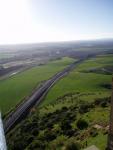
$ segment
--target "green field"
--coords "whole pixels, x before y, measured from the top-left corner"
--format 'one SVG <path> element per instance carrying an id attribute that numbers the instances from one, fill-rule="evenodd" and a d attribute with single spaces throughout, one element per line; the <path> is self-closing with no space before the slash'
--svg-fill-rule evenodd
<path id="1" fill-rule="evenodd" d="M 42 102 L 42 106 L 52 103 L 54 103 L 54 102 L 57 98 L 58 97 L 62 96 L 67 93 L 74 92 L 92 92 L 98 95 L 100 92 L 101 96 L 104 92 L 104 95 L 108 93 L 109 95 L 109 90 L 104 88 L 105 87 L 101 87 L 101 85 L 103 82 L 106 83 L 110 83 L 111 81 L 111 76 L 105 75 L 92 74 L 92 73 L 87 74 L 83 73 L 79 73 L 75 71 L 75 72 L 70 73 L 70 75 L 69 76 L 65 78 L 60 80 L 50 91 L 47 95 L 46 99 Z"/>
<path id="2" fill-rule="evenodd" d="M 58 97 L 62 96 L 67 93 L 74 92 L 78 92 L 85 93 L 89 92 L 94 94 L 98 96 L 98 95 L 105 96 L 103 95 L 108 95 L 110 94 L 110 90 L 102 86 L 102 84 L 110 84 L 111 82 L 112 75 L 101 74 L 93 73 L 85 73 L 85 71 L 92 68 L 96 68 L 103 67 L 107 65 L 113 65 L 113 55 L 106 55 L 104 56 L 98 56 L 98 57 L 87 60 L 83 63 L 79 65 L 79 66 L 66 77 L 62 79 L 56 84 L 54 86 L 49 92 L 46 97 L 44 101 L 43 101 L 41 106 L 44 106 L 51 103 L 55 103 L 54 102 L 57 98 Z"/>
<path id="3" fill-rule="evenodd" d="M 2 113 L 4 113 L 8 111 L 17 104 L 23 99 L 31 93 L 34 88 L 38 86 L 41 82 L 48 79 L 53 75 L 67 66 L 75 60 L 70 58 L 65 57 L 65 58 L 58 60 L 49 62 L 48 64 L 41 66 L 35 67 L 33 68 L 18 74 L 12 77 L 5 80 L 0 81 L 0 108 L 2 111 Z"/>
<path id="4" fill-rule="evenodd" d="M 102 68 L 106 66 L 113 66 L 113 55 L 101 55 L 91 59 L 85 61 L 85 62 L 81 64 L 73 71 L 66 77 L 57 82 L 49 92 L 46 97 L 44 101 L 42 102 L 40 112 L 41 115 L 49 113 L 53 113 L 57 110 L 59 110 L 63 108 L 63 107 L 67 107 L 69 108 L 72 106 L 77 105 L 76 102 L 80 103 L 81 101 L 85 103 L 91 103 L 95 101 L 96 99 L 108 97 L 111 95 L 111 90 L 101 85 L 111 84 L 111 81 L 112 75 L 107 75 L 103 73 L 99 73 L 93 72 L 94 73 L 89 72 L 90 69 L 95 68 Z M 96 108 L 89 112 L 85 113 L 82 117 L 82 119 L 84 119 L 88 122 L 92 124 L 102 124 L 103 126 L 108 124 L 109 120 L 109 114 L 110 112 L 109 107 L 105 108 L 96 107 Z M 105 132 L 103 131 L 97 131 L 98 135 L 96 137 L 92 137 L 90 136 L 86 138 L 87 142 L 88 147 L 89 146 L 94 144 L 100 148 L 100 150 L 104 150 L 106 145 L 107 139 L 107 135 L 103 133 Z M 77 117 L 81 119 L 81 115 Z M 85 143 L 85 140 L 83 140 L 83 143 Z M 85 134 L 84 132 L 83 135 Z"/>
<path id="5" fill-rule="evenodd" d="M 88 60 L 84 63 L 79 66 L 77 70 L 80 71 L 88 70 L 94 68 L 98 68 L 103 67 L 109 65 L 113 65 L 113 55 L 111 54 L 107 55 L 100 55 L 95 58 L 90 59 Z"/>

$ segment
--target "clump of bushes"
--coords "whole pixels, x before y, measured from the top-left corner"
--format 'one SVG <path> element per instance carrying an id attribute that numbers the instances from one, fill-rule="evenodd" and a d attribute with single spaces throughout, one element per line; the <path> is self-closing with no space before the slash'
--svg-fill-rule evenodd
<path id="1" fill-rule="evenodd" d="M 101 84 L 101 86 L 107 89 L 111 89 L 112 88 L 111 84 L 107 83 L 103 83 L 105 84 Z"/>
<path id="2" fill-rule="evenodd" d="M 105 107 L 109 105 L 110 101 L 110 97 L 106 98 L 96 99 L 94 102 L 88 103 L 81 101 L 79 101 L 79 105 L 77 102 L 77 105 L 64 106 L 60 109 L 55 109 L 54 112 L 47 112 L 46 114 L 44 111 L 42 115 L 38 110 L 35 114 L 32 113 L 23 121 L 9 133 L 7 135 L 8 150 L 20 150 L 24 149 L 29 150 L 33 149 L 34 150 L 42 150 L 46 149 L 55 150 L 62 148 L 64 148 L 61 150 L 79 150 L 80 148 L 79 144 L 75 140 L 72 140 L 72 137 L 76 137 L 77 140 L 80 140 L 79 135 L 80 137 L 82 132 L 81 130 L 87 129 L 89 125 L 86 120 L 81 118 L 82 119 L 77 120 L 78 116 L 78 114 L 80 115 L 89 112 L 93 107 L 102 106 L 100 107 Z M 97 136 L 98 132 L 94 129 L 91 129 L 89 133 L 89 130 L 87 134 L 93 137 Z"/>
<path id="3" fill-rule="evenodd" d="M 104 98 L 99 98 L 95 100 L 94 104 L 96 105 L 100 105 L 102 107 L 106 107 L 110 104 L 111 100 L 111 97 L 106 97 Z"/>
<path id="4" fill-rule="evenodd" d="M 80 105 L 79 109 L 79 113 L 82 114 L 86 113 L 90 111 L 90 109 L 94 107 L 94 105 L 90 103 L 84 103 Z"/>
<path id="5" fill-rule="evenodd" d="M 65 146 L 64 150 L 80 150 L 80 147 L 78 143 L 73 142 L 70 142 Z"/>
<path id="6" fill-rule="evenodd" d="M 81 148 L 80 144 L 79 143 L 74 140 L 76 139 L 71 138 L 67 140 L 64 147 L 64 150 L 80 150 Z"/>
<path id="7" fill-rule="evenodd" d="M 79 119 L 77 122 L 77 125 L 78 129 L 82 130 L 88 127 L 88 122 L 87 121 L 83 119 Z"/>

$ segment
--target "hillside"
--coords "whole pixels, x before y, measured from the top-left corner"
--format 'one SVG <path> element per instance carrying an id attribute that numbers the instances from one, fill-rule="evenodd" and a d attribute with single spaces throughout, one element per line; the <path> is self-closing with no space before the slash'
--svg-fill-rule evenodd
<path id="1" fill-rule="evenodd" d="M 7 138 L 9 149 L 14 150 L 15 148 L 18 150 L 24 149 L 27 150 L 35 149 L 44 150 L 44 149 L 51 150 L 56 149 L 60 150 L 64 149 L 68 150 L 72 149 L 82 149 L 93 144 L 94 144 L 100 148 L 100 150 L 104 150 L 106 146 L 108 130 L 109 114 L 110 105 L 111 85 L 110 86 L 112 74 L 110 65 L 113 66 L 113 54 L 108 55 L 99 55 L 95 58 L 87 60 L 81 64 L 67 76 L 54 85 L 45 98 L 39 107 L 34 107 L 31 111 L 28 117 L 18 125 L 10 132 L 8 133 Z M 111 73 L 107 74 L 109 73 L 94 70 L 100 70 L 103 68 L 107 68 Z"/>

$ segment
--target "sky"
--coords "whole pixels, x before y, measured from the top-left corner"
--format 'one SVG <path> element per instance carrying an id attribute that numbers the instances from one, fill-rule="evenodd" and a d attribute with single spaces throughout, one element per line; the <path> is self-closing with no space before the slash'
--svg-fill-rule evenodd
<path id="1" fill-rule="evenodd" d="M 108 38 L 113 38 L 113 0 L 0 0 L 0 44 L 11 44 L 28 43 L 47 42 L 60 41 L 83 40 L 95 39 Z"/>

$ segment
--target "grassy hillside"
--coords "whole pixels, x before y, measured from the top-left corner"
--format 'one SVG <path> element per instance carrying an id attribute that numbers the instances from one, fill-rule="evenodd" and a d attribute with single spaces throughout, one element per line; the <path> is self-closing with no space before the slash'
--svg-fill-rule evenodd
<path id="1" fill-rule="evenodd" d="M 100 150 L 104 150 L 106 145 L 107 139 L 107 135 L 108 131 L 107 128 L 109 117 L 109 110 L 110 98 L 108 97 L 100 99 L 96 99 L 92 102 L 91 103 L 85 102 L 82 100 L 82 96 L 85 96 L 78 93 L 70 95 L 66 95 L 56 100 L 57 101 L 53 104 L 48 105 L 37 110 L 36 109 L 32 111 L 31 112 L 29 116 L 7 135 L 7 139 L 8 145 L 9 150 L 15 150 L 15 148 L 21 150 L 21 149 L 26 150 L 39 150 L 65 150 L 63 149 L 69 150 L 79 147 L 77 150 L 86 148 L 86 147 L 91 145 L 94 144 L 100 148 Z M 95 125 L 97 125 L 101 128 L 95 128 Z M 77 98 L 77 97 L 81 96 L 81 100 Z"/>
<path id="2" fill-rule="evenodd" d="M 21 149 L 26 150 L 33 150 L 37 149 L 42 150 L 71 150 L 73 149 L 82 150 L 87 147 L 92 145 L 96 145 L 100 150 L 105 150 L 107 142 L 108 129 L 109 121 L 110 107 L 111 85 L 111 80 L 112 74 L 106 74 L 106 72 L 95 72 L 95 68 L 101 69 L 107 66 L 113 66 L 113 55 L 108 55 L 104 56 L 98 56 L 95 58 L 90 59 L 86 61 L 81 64 L 67 76 L 62 79 L 55 84 L 50 90 L 45 99 L 42 103 L 40 107 L 36 107 L 32 110 L 27 118 L 13 129 L 7 136 L 8 146 L 9 150 Z M 90 70 L 94 69 L 93 72 Z"/>
<path id="3" fill-rule="evenodd" d="M 96 68 L 100 68 L 106 66 L 112 65 L 113 67 L 113 55 L 107 55 L 103 56 L 98 56 L 95 58 L 90 59 L 81 64 L 73 71 L 66 77 L 62 79 L 56 84 L 54 86 L 49 92 L 46 97 L 44 101 L 43 101 L 41 106 L 44 106 L 50 103 L 54 103 L 54 102 L 57 98 L 58 97 L 62 96 L 67 93 L 74 92 L 88 93 L 87 92 L 93 93 L 93 95 L 97 95 L 97 98 L 100 94 L 102 96 L 109 95 L 110 90 L 105 87 L 104 85 L 112 83 L 111 82 L 112 75 L 107 75 L 103 73 L 102 74 L 93 72 L 94 73 L 90 72 L 89 73 L 89 69 Z"/>
<path id="4" fill-rule="evenodd" d="M 13 107 L 19 102 L 31 93 L 33 89 L 41 83 L 41 81 L 47 80 L 48 79 L 56 73 L 64 68 L 74 61 L 74 59 L 68 58 L 66 57 L 60 60 L 52 61 L 45 65 L 32 68 L 28 70 L 18 74 L 8 79 L 0 81 L 0 108 L 2 111 L 2 113 L 4 113 L 8 111 Z"/>

